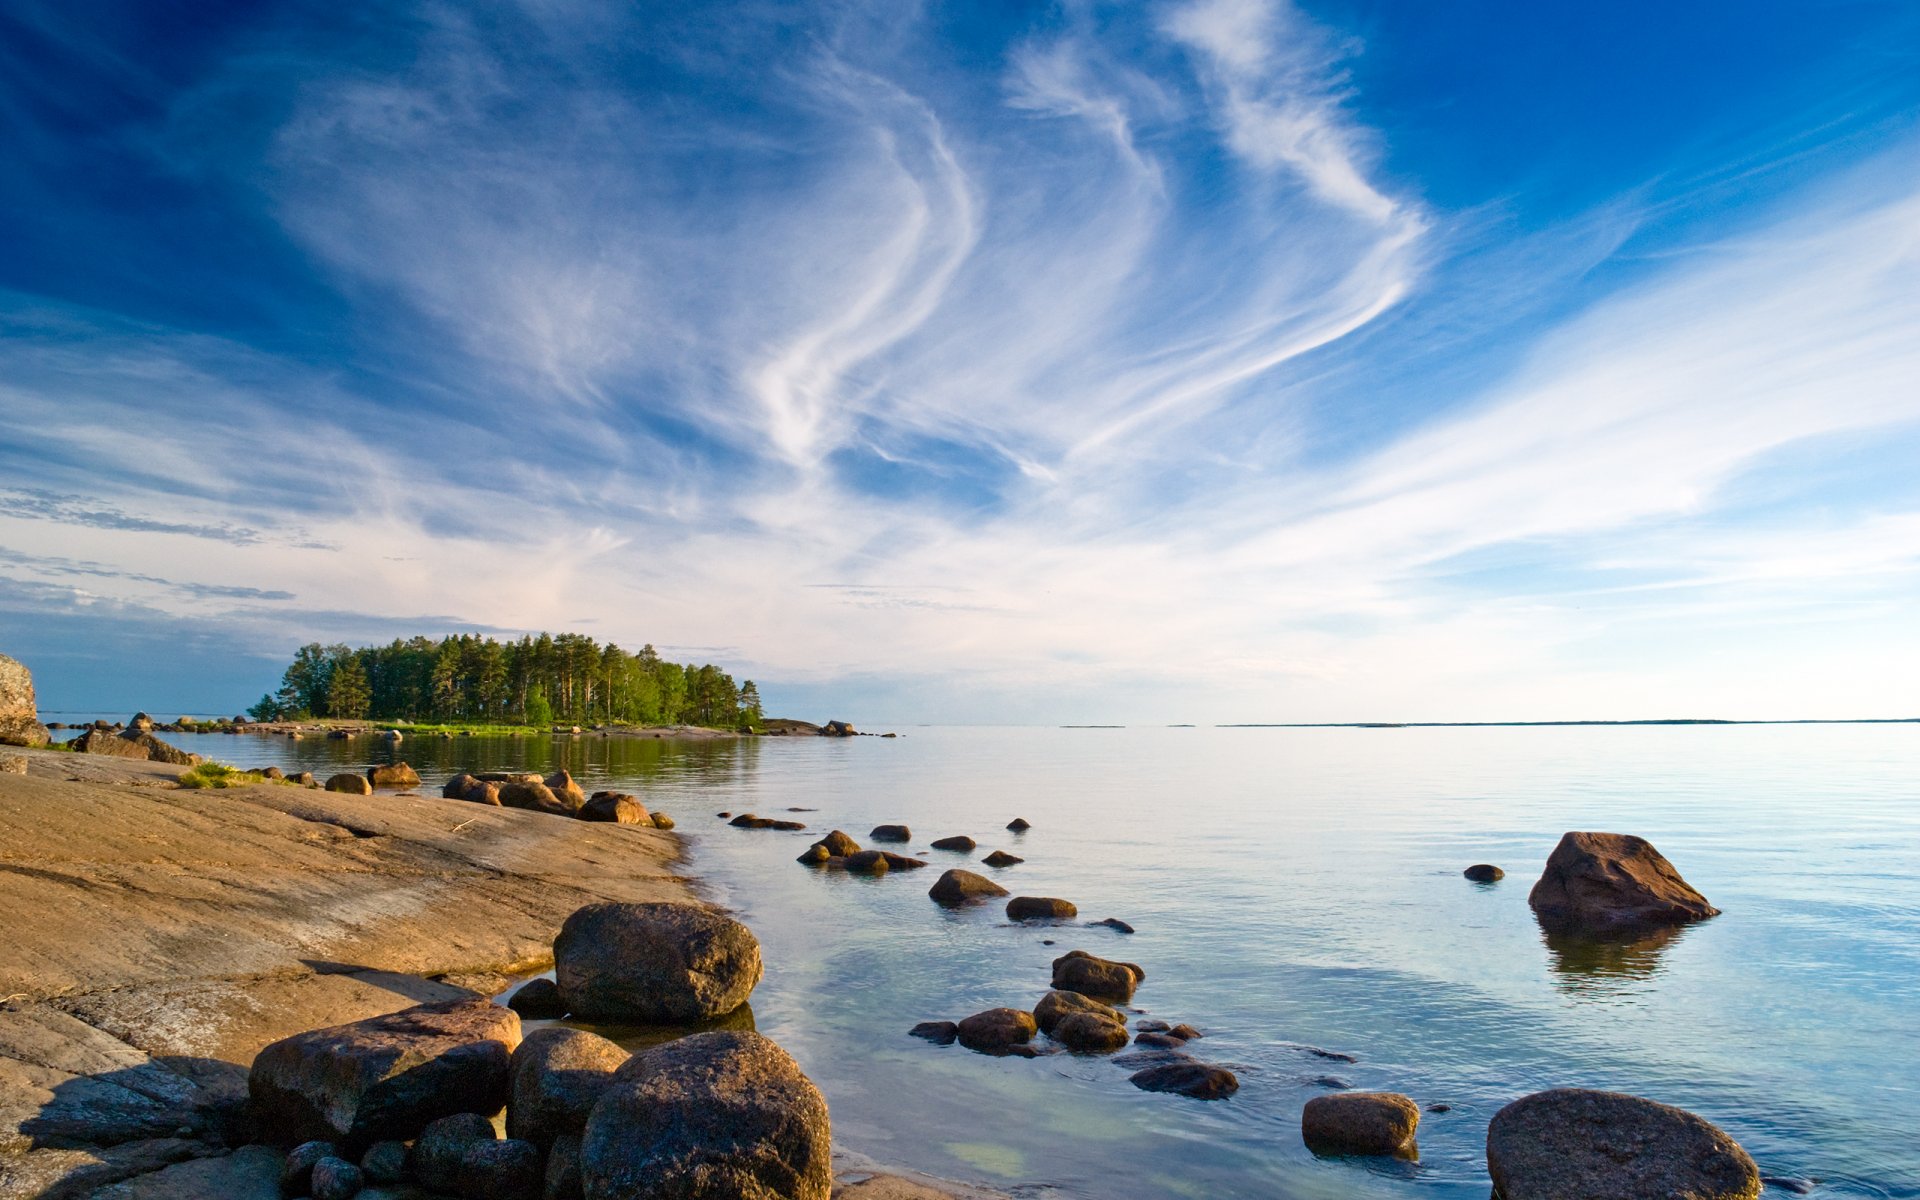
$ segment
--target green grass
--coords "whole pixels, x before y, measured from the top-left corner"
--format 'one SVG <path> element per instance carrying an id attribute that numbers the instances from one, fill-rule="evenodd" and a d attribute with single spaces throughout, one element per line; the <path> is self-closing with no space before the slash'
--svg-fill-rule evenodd
<path id="1" fill-rule="evenodd" d="M 188 789 L 219 789 L 254 785 L 271 782 L 258 772 L 245 771 L 229 765 L 213 762 L 203 762 L 190 768 L 179 777 L 179 786 Z"/>

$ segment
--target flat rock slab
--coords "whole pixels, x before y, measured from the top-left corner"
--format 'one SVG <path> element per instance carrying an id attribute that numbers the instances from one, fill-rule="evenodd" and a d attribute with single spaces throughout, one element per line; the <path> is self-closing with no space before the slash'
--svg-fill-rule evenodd
<path id="1" fill-rule="evenodd" d="M 520 1041 L 520 1020 L 511 1010 L 479 998 L 418 1006 L 359 1022 L 302 1033 L 267 1046 L 255 1059 L 248 1084 L 261 1140 L 290 1144 L 312 1139 L 332 1140 L 355 1154 L 373 1141 L 411 1138 L 434 1119 L 460 1112 L 490 1114 L 502 1108 L 507 1098 L 510 1054 Z"/>
<path id="2" fill-rule="evenodd" d="M 1755 1163 L 1733 1139 L 1709 1122 L 1684 1110 L 1626 1094 L 1578 1089 L 1556 1089 L 1527 1096 L 1501 1109 L 1490 1122 L 1487 1139 L 1488 1169 L 1503 1200 L 1614 1200 L 1619 1197 L 1683 1197 L 1687 1200 L 1756 1200 L 1763 1186 Z"/>

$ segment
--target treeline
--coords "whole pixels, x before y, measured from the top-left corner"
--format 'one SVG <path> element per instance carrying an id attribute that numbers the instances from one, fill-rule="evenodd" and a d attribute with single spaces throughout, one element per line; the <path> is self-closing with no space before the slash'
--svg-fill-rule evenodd
<path id="1" fill-rule="evenodd" d="M 763 715 L 757 689 L 751 679 L 737 686 L 730 675 L 711 665 L 678 664 L 662 659 L 650 644 L 632 653 L 579 634 L 542 634 L 505 642 L 465 634 L 436 641 L 422 636 L 368 649 L 310 644 L 299 649 L 277 689 L 248 711 L 256 721 L 325 718 L 545 725 L 557 721 L 572 723 L 692 724 L 721 728 L 755 728 Z"/>

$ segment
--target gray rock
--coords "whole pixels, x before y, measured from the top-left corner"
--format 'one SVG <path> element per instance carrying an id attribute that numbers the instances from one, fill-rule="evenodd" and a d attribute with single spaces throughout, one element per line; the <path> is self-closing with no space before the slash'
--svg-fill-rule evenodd
<path id="1" fill-rule="evenodd" d="M 280 1171 L 280 1192 L 287 1197 L 307 1196 L 310 1192 L 314 1167 L 321 1161 L 338 1157 L 338 1149 L 333 1143 L 322 1140 L 313 1140 L 296 1145 L 287 1154 Z"/>
<path id="2" fill-rule="evenodd" d="M 311 1174 L 311 1200 L 350 1200 L 362 1190 L 365 1181 L 361 1168 L 340 1158 L 328 1157 L 315 1164 Z"/>
<path id="3" fill-rule="evenodd" d="M 408 1171 L 418 1183 L 432 1191 L 460 1194 L 462 1161 L 471 1148 L 497 1141 L 497 1134 L 490 1120 L 476 1113 L 460 1113 L 438 1119 L 426 1125 L 412 1145 L 408 1160 Z"/>
<path id="4" fill-rule="evenodd" d="M 585 1200 L 668 1200 L 740 1200 L 744 1198 L 827 1200 L 832 1186 L 829 1114 L 824 1099 L 790 1056 L 763 1035 L 745 1031 L 697 1034 L 642 1051 L 621 1069 L 590 1115 L 580 1149 Z"/>
<path id="5" fill-rule="evenodd" d="M 512 1056 L 506 1128 L 509 1138 L 523 1139 L 544 1150 L 560 1135 L 580 1133 L 595 1103 L 614 1079 L 614 1072 L 631 1058 L 620 1046 L 598 1035 L 570 1028 L 546 1028 L 529 1034 Z"/>
<path id="6" fill-rule="evenodd" d="M 762 975 L 761 950 L 751 931 L 739 922 L 707 908 L 685 903 L 606 904 L 584 907 L 568 918 L 554 944 L 557 983 L 570 1012 L 583 1019 L 675 1024 L 697 1023 L 729 1013 L 746 1002 Z"/>
<path id="7" fill-rule="evenodd" d="M 455 1193 L 473 1200 L 540 1200 L 544 1175 L 540 1150 L 523 1139 L 472 1142 L 463 1151 L 456 1166 Z"/>
<path id="8" fill-rule="evenodd" d="M 346 1152 L 356 1154 L 373 1141 L 411 1138 L 431 1121 L 455 1112 L 496 1112 L 506 1100 L 509 1058 L 520 1041 L 520 1018 L 509 1009 L 477 998 L 425 1004 L 363 1021 L 309 1031 L 269 1044 L 254 1059 L 248 1083 L 252 1108 L 264 1140 L 286 1143 L 318 1138 L 335 1141 Z"/>
<path id="9" fill-rule="evenodd" d="M 507 999 L 507 1005 L 524 1019 L 560 1019 L 568 1013 L 555 980 L 540 977 L 529 981 L 513 992 Z"/>
<path id="10" fill-rule="evenodd" d="M 577 1135 L 565 1135 L 556 1139 L 548 1153 L 543 1183 L 542 1200 L 585 1200 L 581 1168 L 581 1138 Z"/>
<path id="11" fill-rule="evenodd" d="M 1761 1178 L 1753 1161 L 1733 1139 L 1712 1124 L 1684 1110 L 1625 1094 L 1577 1089 L 1557 1089 L 1529 1095 L 1506 1106 L 1493 1117 L 1487 1135 L 1487 1162 L 1494 1184 L 1505 1200 L 1611 1200 L 1618 1197 L 1684 1197 L 1688 1200 L 1752 1200 L 1760 1194 Z"/>
<path id="12" fill-rule="evenodd" d="M 937 903 L 950 907 L 1009 894 L 1007 889 L 976 873 L 956 868 L 945 871 L 930 889 L 929 896 Z"/>
<path id="13" fill-rule="evenodd" d="M 1542 923 L 1552 928 L 1603 933 L 1629 932 L 1708 919 L 1719 914 L 1648 841 L 1631 835 L 1575 831 L 1565 834 L 1549 859 L 1542 876 L 1529 893 L 1529 903 Z"/>
<path id="14" fill-rule="evenodd" d="M 396 1184 L 405 1181 L 408 1156 L 408 1149 L 405 1143 L 397 1140 L 387 1140 L 374 1143 L 362 1157 L 359 1164 L 367 1181 L 374 1184 Z"/>
<path id="15" fill-rule="evenodd" d="M 1410 1157 L 1416 1153 L 1414 1141 L 1420 1117 L 1420 1107 L 1408 1097 L 1396 1093 L 1344 1092 L 1335 1095 L 1317 1096 L 1308 1101 L 1302 1113 L 1302 1136 L 1308 1148 L 1317 1154 Z"/>

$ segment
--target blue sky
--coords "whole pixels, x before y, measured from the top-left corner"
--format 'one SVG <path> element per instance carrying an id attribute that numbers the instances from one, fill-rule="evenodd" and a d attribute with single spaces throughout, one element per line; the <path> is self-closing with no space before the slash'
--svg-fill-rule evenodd
<path id="1" fill-rule="evenodd" d="M 295 645 L 465 631 L 575 630 L 753 676 L 776 712 L 880 721 L 1202 721 L 1920 715 L 1920 9 L 1903 1 L 1587 5 L 1181 0 L 1155 4 L 406 4 L 16 3 L 0 12 L 0 648 L 35 668 L 46 708 L 232 710 L 269 688 Z"/>

